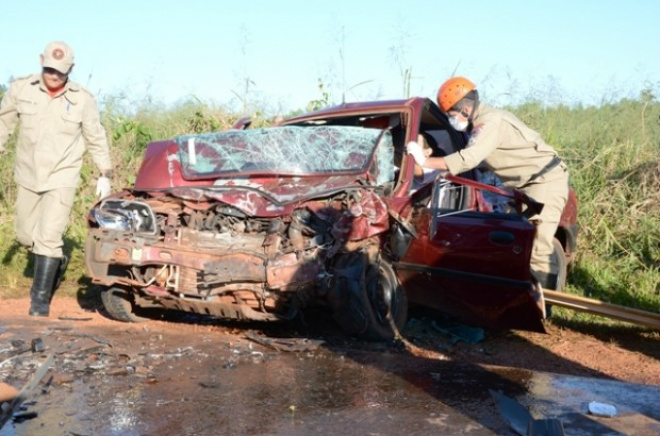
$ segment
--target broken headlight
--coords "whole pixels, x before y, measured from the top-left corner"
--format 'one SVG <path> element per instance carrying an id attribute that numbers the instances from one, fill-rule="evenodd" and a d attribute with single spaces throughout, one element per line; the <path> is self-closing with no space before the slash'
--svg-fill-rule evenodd
<path id="1" fill-rule="evenodd" d="M 143 203 L 133 201 L 111 200 L 107 200 L 102 203 L 91 211 L 91 219 L 96 222 L 100 228 L 122 231 L 155 234 L 156 232 L 156 221 L 155 216 L 151 208 L 147 205 Z"/>

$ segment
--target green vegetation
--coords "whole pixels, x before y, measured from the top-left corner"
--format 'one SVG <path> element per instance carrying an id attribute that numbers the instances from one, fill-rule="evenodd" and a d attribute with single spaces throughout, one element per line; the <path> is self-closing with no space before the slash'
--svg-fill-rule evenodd
<path id="1" fill-rule="evenodd" d="M 528 103 L 512 109 L 519 117 L 541 133 L 547 141 L 555 146 L 569 165 L 572 183 L 579 201 L 580 234 L 578 240 L 578 255 L 569 277 L 567 291 L 613 303 L 658 312 L 660 305 L 660 104 L 650 92 L 645 92 L 636 100 L 626 100 L 597 107 L 563 107 L 544 108 L 538 103 Z M 565 317 L 585 316 L 566 310 L 560 313 Z"/>
<path id="2" fill-rule="evenodd" d="M 660 102 L 649 90 L 634 100 L 627 99 L 597 107 L 569 106 L 544 107 L 543 103 L 531 101 L 519 106 L 509 108 L 554 146 L 569 164 L 573 184 L 580 203 L 579 218 L 581 229 L 578 244 L 578 254 L 568 279 L 568 291 L 614 303 L 659 312 L 660 305 Z M 108 99 L 104 104 L 104 125 L 112 142 L 113 157 L 118 169 L 113 184 L 116 189 L 132 184 L 146 146 L 149 141 L 187 133 L 221 130 L 229 127 L 240 117 L 218 107 L 212 107 L 199 101 L 190 101 L 171 108 L 157 108 L 149 105 L 128 111 L 118 99 Z M 15 198 L 15 187 L 12 180 L 13 144 L 10 140 L 7 153 L 0 162 L 0 232 L 6 236 L 0 241 L 0 289 L 6 290 L 4 295 L 15 295 L 31 284 L 31 267 L 26 251 L 13 243 L 13 202 Z M 97 172 L 87 156 L 69 230 L 66 234 L 65 252 L 73 254 L 65 285 L 64 292 L 76 292 L 78 286 L 87 283 L 83 273 L 82 252 L 86 230 L 85 223 L 87 212 L 96 200 L 94 193 Z M 557 310 L 558 317 L 578 320 L 585 316 L 566 310 Z M 315 109 L 328 102 L 325 93 L 324 98 L 310 102 L 310 108 Z M 270 123 L 261 118 L 253 121 L 253 125 L 262 126 Z"/>

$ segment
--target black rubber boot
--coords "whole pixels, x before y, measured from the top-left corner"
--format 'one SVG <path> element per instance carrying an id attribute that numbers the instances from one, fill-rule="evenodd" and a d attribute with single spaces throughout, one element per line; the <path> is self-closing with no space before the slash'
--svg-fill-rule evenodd
<path id="1" fill-rule="evenodd" d="M 66 255 L 62 255 L 64 256 L 60 259 L 59 269 L 58 267 L 57 273 L 55 277 L 52 293 L 54 293 L 59 287 L 63 281 L 65 272 L 68 265 L 69 259 Z M 50 298 L 52 299 L 52 294 Z"/>
<path id="2" fill-rule="evenodd" d="M 542 288 L 552 290 L 557 290 L 557 274 L 537 272 L 534 273 Z"/>
<path id="3" fill-rule="evenodd" d="M 533 274 L 537 279 L 538 283 L 542 289 L 553 290 L 562 290 L 557 289 L 557 284 L 558 278 L 557 274 L 538 272 L 534 272 Z M 545 304 L 545 318 L 550 318 L 552 315 L 552 305 Z"/>
<path id="4" fill-rule="evenodd" d="M 34 276 L 33 283 L 30 293 L 31 303 L 29 315 L 47 317 L 49 313 L 50 302 L 56 277 L 61 265 L 61 258 L 56 258 L 35 254 Z"/>

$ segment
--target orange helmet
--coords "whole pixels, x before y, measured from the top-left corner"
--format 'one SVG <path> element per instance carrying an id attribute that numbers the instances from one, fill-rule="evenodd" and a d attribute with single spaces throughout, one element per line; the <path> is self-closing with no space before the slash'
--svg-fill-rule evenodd
<path id="1" fill-rule="evenodd" d="M 472 90 L 476 89 L 476 85 L 464 77 L 457 76 L 449 79 L 442 84 L 437 95 L 437 100 L 440 107 L 443 112 L 446 112 L 467 95 Z"/>

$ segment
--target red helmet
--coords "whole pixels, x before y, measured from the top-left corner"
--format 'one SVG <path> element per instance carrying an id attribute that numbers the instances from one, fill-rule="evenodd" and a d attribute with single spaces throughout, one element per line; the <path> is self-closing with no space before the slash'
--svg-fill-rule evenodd
<path id="1" fill-rule="evenodd" d="M 442 84 L 438 92 L 437 97 L 438 104 L 443 112 L 446 112 L 467 95 L 471 91 L 476 89 L 476 85 L 469 80 L 463 77 L 457 76 L 449 79 Z"/>

